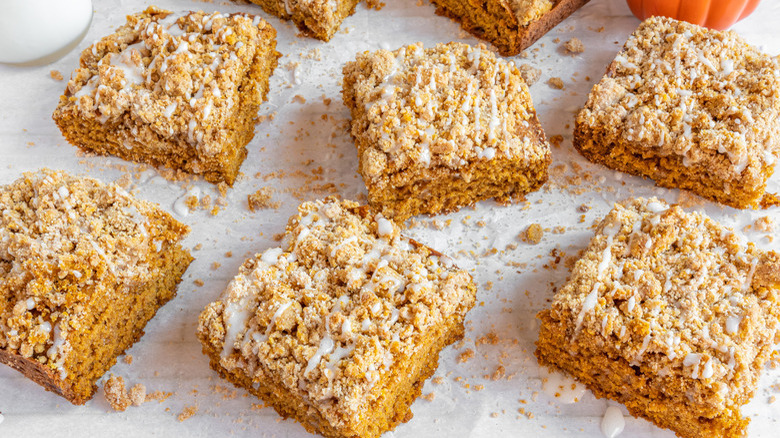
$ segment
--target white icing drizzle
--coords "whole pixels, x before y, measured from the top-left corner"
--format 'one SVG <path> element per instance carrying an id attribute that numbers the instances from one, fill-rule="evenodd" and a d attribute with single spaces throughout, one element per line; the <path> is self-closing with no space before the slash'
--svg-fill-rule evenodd
<path id="1" fill-rule="evenodd" d="M 375 220 L 377 224 L 377 232 L 380 237 L 391 237 L 393 232 L 393 225 L 391 221 L 385 218 L 380 213 L 375 216 Z"/>
<path id="2" fill-rule="evenodd" d="M 598 266 L 597 271 L 597 276 L 599 279 L 603 277 L 612 259 L 612 245 L 614 238 L 620 229 L 620 225 L 614 223 L 604 227 L 603 231 L 606 236 L 606 245 L 603 251 L 601 261 Z"/>
<path id="3" fill-rule="evenodd" d="M 67 376 L 67 373 L 63 366 L 66 356 L 64 351 L 67 346 L 67 342 L 63 334 L 59 322 L 53 326 L 53 333 L 52 344 L 46 352 L 48 358 L 50 359 L 59 358 L 54 362 L 60 374 L 60 378 L 64 380 Z"/>
<path id="4" fill-rule="evenodd" d="M 606 438 L 615 438 L 624 430 L 625 424 L 625 420 L 620 409 L 615 406 L 608 406 L 601 421 L 601 430 Z"/>
<path id="5" fill-rule="evenodd" d="M 632 296 L 628 299 L 627 304 L 627 312 L 630 313 L 632 312 L 635 306 L 636 301 L 634 296 Z"/>
<path id="6" fill-rule="evenodd" d="M 697 353 L 688 353 L 683 360 L 683 366 L 690 366 L 699 364 L 699 363 L 701 359 L 701 355 Z"/>
<path id="7" fill-rule="evenodd" d="M 245 327 L 248 320 L 252 317 L 253 311 L 249 306 L 250 302 L 249 297 L 245 296 L 236 301 L 229 301 L 225 303 L 224 317 L 225 329 L 225 334 L 222 355 L 223 359 L 233 352 L 235 343 L 240 333 Z M 237 283 L 245 280 L 245 277 L 239 276 L 234 279 L 228 287 L 228 289 L 235 287 Z"/>
<path id="8" fill-rule="evenodd" d="M 647 209 L 656 214 L 659 214 L 668 210 L 668 205 L 665 204 L 657 201 L 647 202 L 646 207 Z"/>
<path id="9" fill-rule="evenodd" d="M 713 358 L 710 358 L 704 365 L 702 372 L 701 370 L 700 378 L 704 379 L 708 379 L 712 377 L 714 375 L 713 362 Z"/>
<path id="10" fill-rule="evenodd" d="M 636 356 L 632 361 L 632 365 L 637 365 L 641 360 L 648 347 L 650 342 L 652 338 L 652 331 L 646 335 L 643 339 L 642 343 L 638 352 Z"/>
<path id="11" fill-rule="evenodd" d="M 731 335 L 735 334 L 739 331 L 739 327 L 743 318 L 743 315 L 731 315 L 726 318 L 726 332 Z"/>
<path id="12" fill-rule="evenodd" d="M 305 368 L 304 375 L 307 376 L 321 361 L 324 355 L 329 354 L 333 351 L 335 345 L 334 342 L 327 331 L 320 340 L 318 347 L 315 353 L 309 359 L 307 363 L 307 367 Z"/>
<path id="13" fill-rule="evenodd" d="M 577 317 L 576 322 L 576 331 L 580 331 L 579 330 L 586 314 L 595 308 L 598 301 L 598 293 L 601 283 L 596 282 L 594 285 L 590 293 L 588 294 L 583 302 L 582 307 Z"/>
<path id="14" fill-rule="evenodd" d="M 751 262 L 750 267 L 745 279 L 741 290 L 743 294 L 748 292 L 752 285 L 752 281 L 758 261 L 755 257 Z"/>
<path id="15" fill-rule="evenodd" d="M 292 305 L 292 301 L 287 301 L 278 307 L 274 313 L 263 335 L 253 336 L 254 340 L 258 342 L 266 342 L 276 324 L 277 321 L 288 308 Z M 249 339 L 245 339 L 245 343 L 246 341 Z"/>
<path id="16" fill-rule="evenodd" d="M 276 265 L 279 259 L 279 257 L 283 252 L 282 248 L 277 247 L 267 249 L 261 256 L 261 261 L 269 265 Z"/>
<path id="17" fill-rule="evenodd" d="M 343 294 L 336 302 L 325 320 L 325 332 L 320 340 L 318 347 L 313 356 L 308 359 L 307 366 L 304 371 L 304 376 L 308 376 L 311 372 L 322 360 L 324 356 L 332 353 L 330 360 L 326 365 L 326 370 L 324 372 L 330 381 L 334 374 L 333 368 L 336 363 L 348 355 L 355 346 L 347 347 L 340 347 L 334 352 L 336 345 L 330 334 L 330 319 L 332 315 L 342 310 L 342 306 L 349 301 L 349 297 Z M 330 369 L 330 373 L 326 372 Z"/>
<path id="18" fill-rule="evenodd" d="M 173 211 L 183 218 L 189 215 L 190 210 L 187 204 L 187 200 L 193 196 L 199 200 L 201 192 L 200 187 L 193 187 L 176 200 L 173 205 Z"/>

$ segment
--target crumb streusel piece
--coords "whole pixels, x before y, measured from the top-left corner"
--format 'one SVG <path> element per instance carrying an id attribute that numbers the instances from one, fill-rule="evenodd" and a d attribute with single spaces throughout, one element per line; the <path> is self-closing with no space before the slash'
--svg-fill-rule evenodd
<path id="1" fill-rule="evenodd" d="M 80 66 L 72 75 L 53 118 L 68 141 L 86 151 L 115 155 L 125 159 L 174 168 L 204 176 L 207 181 L 232 184 L 247 153 L 245 145 L 252 139 L 259 106 L 267 94 L 269 78 L 277 64 L 275 30 L 260 17 L 242 14 L 192 12 L 181 16 L 150 6 L 144 12 L 127 16 L 127 23 L 86 49 L 81 55 Z"/>
<path id="2" fill-rule="evenodd" d="M 748 208 L 777 204 L 774 194 L 765 194 L 766 182 L 773 172 L 780 149 L 780 66 L 777 61 L 750 46 L 735 33 L 715 31 L 667 18 L 654 17 L 640 25 L 608 68 L 606 76 L 591 90 L 586 106 L 577 117 L 573 144 L 586 158 L 614 169 L 652 178 L 658 185 L 688 189 L 699 195 L 736 208 Z"/>
<path id="3" fill-rule="evenodd" d="M 189 229 L 153 204 L 135 199 L 115 184 L 105 185 L 91 178 L 80 178 L 49 170 L 42 170 L 35 173 L 28 173 L 13 183 L 0 188 L 0 361 L 18 370 L 35 382 L 77 404 L 82 404 L 91 398 L 96 390 L 95 382 L 116 362 L 116 358 L 141 337 L 144 327 L 162 305 L 173 297 L 182 275 L 193 258 L 178 244 Z"/>
<path id="4" fill-rule="evenodd" d="M 209 305 L 201 315 L 198 335 L 214 369 L 236 385 L 247 389 L 275 408 L 280 415 L 300 421 L 307 430 L 329 437 L 376 437 L 411 418 L 410 404 L 421 394 L 423 382 L 436 370 L 440 350 L 463 336 L 465 314 L 475 303 L 476 288 L 469 274 L 453 265 L 448 258 L 401 235 L 397 224 L 353 202 L 329 199 L 301 204 L 297 215 L 291 218 L 281 247 L 272 248 L 246 261 L 219 300 Z"/>
<path id="5" fill-rule="evenodd" d="M 292 20 L 302 32 L 312 37 L 328 42 L 338 30 L 342 22 L 354 12 L 359 0 L 250 0 L 268 13 L 286 20 Z"/>
<path id="6" fill-rule="evenodd" d="M 556 294 L 551 309 L 540 312 L 541 326 L 536 355 L 542 365 L 566 371 L 587 385 L 596 395 L 622 402 L 633 415 L 645 418 L 686 438 L 701 438 L 743 436 L 749 420 L 741 416 L 740 407 L 748 402 L 755 391 L 760 373 L 772 350 L 778 333 L 780 274 L 780 256 L 774 252 L 763 252 L 731 230 L 698 213 L 686 213 L 677 205 L 671 206 L 659 200 L 640 198 L 617 204 L 600 224 L 584 255 L 575 265 L 567 284 Z"/>
<path id="7" fill-rule="evenodd" d="M 363 53 L 344 67 L 343 100 L 353 113 L 351 130 L 358 150 L 360 172 L 368 189 L 369 203 L 387 216 L 401 221 L 416 214 L 449 212 L 484 199 L 495 198 L 501 202 L 508 202 L 540 187 L 547 180 L 547 169 L 551 160 L 549 144 L 539 123 L 527 88 L 516 65 L 498 58 L 483 46 L 473 47 L 459 43 L 448 43 L 425 49 L 418 43 L 391 52 L 384 50 Z"/>
<path id="8" fill-rule="evenodd" d="M 485 0 L 480 2 L 457 0 L 430 0 L 437 8 L 437 13 L 459 22 L 466 31 L 495 45 L 503 56 L 514 56 L 529 46 L 590 0 Z"/>

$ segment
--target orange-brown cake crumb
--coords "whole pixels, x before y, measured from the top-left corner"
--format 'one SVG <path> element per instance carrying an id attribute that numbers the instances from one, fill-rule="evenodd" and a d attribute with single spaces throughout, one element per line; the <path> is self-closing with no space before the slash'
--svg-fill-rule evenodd
<path id="1" fill-rule="evenodd" d="M 564 43 L 564 47 L 569 54 L 580 54 L 585 51 L 585 47 L 581 40 L 575 37 L 571 39 Z"/>
<path id="2" fill-rule="evenodd" d="M 307 35 L 328 42 L 338 30 L 343 21 L 354 12 L 359 0 L 250 0 L 268 13 L 286 20 L 292 20 L 301 31 Z"/>
<path id="3" fill-rule="evenodd" d="M 585 106 L 577 116 L 573 144 L 586 158 L 614 169 L 654 179 L 658 185 L 687 189 L 699 195 L 736 208 L 754 208 L 778 203 L 777 197 L 765 193 L 767 179 L 772 175 L 780 149 L 780 66 L 776 60 L 752 47 L 735 33 L 715 31 L 667 18 L 654 17 L 644 21 L 631 36 L 609 67 L 606 75 L 592 90 Z"/>
<path id="4" fill-rule="evenodd" d="M 139 406 L 146 401 L 146 388 L 144 384 L 139 383 L 130 388 L 128 393 L 128 397 L 130 401 L 133 406 Z"/>
<path id="5" fill-rule="evenodd" d="M 116 185 L 106 185 L 94 179 L 73 177 L 65 173 L 45 169 L 34 173 L 27 173 L 11 184 L 0 187 L 0 329 L 0 362 L 6 363 L 41 385 L 76 404 L 82 404 L 92 397 L 96 389 L 95 383 L 116 361 L 118 356 L 140 338 L 146 323 L 162 305 L 174 296 L 176 287 L 192 258 L 178 243 L 189 229 L 152 203 L 136 200 Z"/>
<path id="6" fill-rule="evenodd" d="M 538 314 L 542 321 L 536 354 L 541 364 L 566 371 L 587 385 L 596 396 L 610 398 L 625 404 L 633 415 L 643 417 L 686 438 L 725 437 L 744 436 L 748 421 L 739 410 L 754 394 L 760 373 L 773 349 L 780 315 L 780 255 L 774 252 L 762 252 L 731 230 L 698 213 L 686 213 L 678 205 L 670 206 L 663 201 L 639 198 L 617 204 L 601 222 L 585 253 L 575 265 L 567 283 L 554 297 L 552 308 Z"/>
<path id="7" fill-rule="evenodd" d="M 498 58 L 483 46 L 473 47 L 459 43 L 448 43 L 426 49 L 418 43 L 393 51 L 364 52 L 344 67 L 343 99 L 352 112 L 351 131 L 358 149 L 359 169 L 369 193 L 369 203 L 387 216 L 400 221 L 417 214 L 448 212 L 484 199 L 494 198 L 505 203 L 518 199 L 546 182 L 551 150 L 539 123 L 527 88 L 514 64 Z"/>
<path id="8" fill-rule="evenodd" d="M 203 175 L 207 181 L 232 184 L 246 155 L 245 145 L 253 138 L 258 109 L 268 90 L 268 80 L 277 64 L 275 30 L 259 17 L 249 15 L 194 12 L 179 16 L 153 6 L 143 12 L 127 16 L 127 23 L 86 49 L 81 55 L 80 66 L 72 75 L 53 117 L 66 139 L 83 150 L 176 169 Z"/>
<path id="9" fill-rule="evenodd" d="M 112 409 L 119 412 L 125 411 L 131 403 L 131 401 L 127 393 L 124 379 L 120 376 L 114 376 L 113 373 L 103 386 L 104 394 Z"/>
<path id="10" fill-rule="evenodd" d="M 177 416 L 177 421 L 182 422 L 194 416 L 198 411 L 199 410 L 198 406 L 186 406 L 181 413 Z"/>
<path id="11" fill-rule="evenodd" d="M 260 209 L 271 208 L 278 209 L 281 203 L 272 201 L 273 193 L 273 189 L 270 187 L 264 187 L 251 194 L 247 195 L 247 199 L 249 210 L 253 212 Z"/>
<path id="12" fill-rule="evenodd" d="M 521 64 L 518 68 L 522 78 L 529 87 L 536 83 L 541 76 L 541 70 L 532 66 L 528 64 Z"/>
<path id="13" fill-rule="evenodd" d="M 465 30 L 494 44 L 503 56 L 514 56 L 533 43 L 590 0 L 484 0 L 479 2 L 456 0 L 431 0 L 437 7 L 436 13 L 459 21 Z"/>
<path id="14" fill-rule="evenodd" d="M 275 408 L 280 415 L 300 421 L 307 430 L 329 437 L 376 437 L 411 418 L 410 405 L 421 393 L 423 383 L 436 369 L 440 350 L 463 336 L 465 313 L 474 305 L 476 288 L 469 274 L 453 265 L 449 258 L 402 236 L 397 224 L 353 202 L 330 199 L 304 203 L 290 220 L 281 247 L 271 248 L 246 261 L 219 300 L 209 305 L 200 316 L 198 335 L 214 369 L 236 385 L 247 389 Z"/>
<path id="15" fill-rule="evenodd" d="M 542 226 L 536 223 L 534 223 L 529 225 L 526 229 L 521 235 L 522 240 L 526 242 L 534 245 L 540 243 L 543 237 L 544 233 Z"/>
<path id="16" fill-rule="evenodd" d="M 551 88 L 558 89 L 564 89 L 565 85 L 563 81 L 560 77 L 552 77 L 548 79 L 547 83 Z"/>

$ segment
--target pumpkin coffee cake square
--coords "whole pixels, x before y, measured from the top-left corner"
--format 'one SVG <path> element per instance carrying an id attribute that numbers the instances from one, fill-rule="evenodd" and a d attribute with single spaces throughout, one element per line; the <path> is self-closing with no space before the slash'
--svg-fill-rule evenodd
<path id="1" fill-rule="evenodd" d="M 193 257 L 179 244 L 189 229 L 153 204 L 135 199 L 118 186 L 44 169 L 24 176 L 11 184 L 0 187 L 0 346 L 0 362 L 10 365 L 46 389 L 64 397 L 75 404 L 83 404 L 94 395 L 97 380 L 116 363 L 116 358 L 141 337 L 145 326 L 159 308 L 175 295 L 177 285 Z"/>
<path id="2" fill-rule="evenodd" d="M 201 313 L 198 334 L 212 367 L 230 381 L 264 400 L 284 417 L 294 417 L 308 430 L 329 437 L 376 437 L 411 418 L 410 404 L 420 395 L 424 381 L 437 369 L 440 350 L 463 336 L 465 313 L 474 306 L 476 290 L 470 275 L 454 266 L 449 258 L 401 235 L 397 224 L 353 202 L 331 198 L 302 204 L 289 222 L 281 245 L 247 260 L 219 299 L 211 304 Z"/>
<path id="3" fill-rule="evenodd" d="M 73 73 L 54 113 L 53 118 L 67 140 L 83 150 L 202 175 L 209 182 L 225 182 L 232 185 L 247 154 L 246 146 L 253 137 L 259 107 L 268 92 L 269 78 L 277 64 L 276 31 L 260 17 L 248 15 L 195 12 L 176 14 L 150 6 L 144 12 L 127 16 L 127 22 L 114 33 L 98 41 L 82 53 L 79 68 Z"/>
<path id="4" fill-rule="evenodd" d="M 577 116 L 573 144 L 588 159 L 613 169 L 651 178 L 660 186 L 687 189 L 701 196 L 737 208 L 754 208 L 778 204 L 777 196 L 765 193 L 767 179 L 772 175 L 780 149 L 780 67 L 778 61 L 750 46 L 735 33 L 715 31 L 668 18 L 654 17 L 643 22 L 633 34 L 608 68 L 605 77 L 593 87 L 585 106 Z"/>
<path id="5" fill-rule="evenodd" d="M 597 226 L 596 233 L 562 289 L 556 293 L 551 308 L 540 313 L 541 325 L 536 354 L 540 364 L 565 371 L 584 383 L 598 397 L 610 398 L 624 404 L 632 415 L 642 417 L 685 438 L 743 437 L 748 421 L 740 412 L 740 407 L 750 400 L 756 389 L 760 373 L 771 353 L 777 340 L 780 311 L 780 254 L 759 250 L 734 232 L 699 213 L 689 213 L 658 200 L 639 198 L 617 204 Z"/>
<path id="6" fill-rule="evenodd" d="M 483 46 L 474 47 L 460 43 L 448 43 L 425 49 L 421 44 L 414 44 L 392 51 L 364 52 L 344 67 L 343 98 L 352 115 L 351 132 L 358 150 L 359 170 L 367 187 L 369 203 L 388 217 L 401 221 L 413 215 L 446 213 L 491 197 L 507 204 L 537 189 L 546 181 L 551 157 L 549 144 L 539 122 L 527 87 L 515 65 L 497 57 Z"/>

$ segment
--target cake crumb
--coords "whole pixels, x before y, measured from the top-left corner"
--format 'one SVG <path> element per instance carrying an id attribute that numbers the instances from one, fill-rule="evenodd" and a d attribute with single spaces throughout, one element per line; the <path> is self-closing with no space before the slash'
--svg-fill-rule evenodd
<path id="1" fill-rule="evenodd" d="M 469 348 L 459 355 L 458 359 L 458 363 L 464 363 L 474 357 L 474 352 L 473 350 Z"/>
<path id="2" fill-rule="evenodd" d="M 105 396 L 112 409 L 119 412 L 125 411 L 131 402 L 126 390 L 124 379 L 120 376 L 114 376 L 112 373 L 110 377 L 105 383 L 103 387 Z"/>
<path id="3" fill-rule="evenodd" d="M 548 85 L 552 88 L 562 90 L 565 86 L 563 80 L 559 77 L 551 77 L 547 82 Z"/>
<path id="4" fill-rule="evenodd" d="M 181 413 L 177 416 L 177 421 L 182 422 L 190 418 L 195 415 L 198 411 L 198 407 L 196 406 L 186 406 Z"/>
<path id="5" fill-rule="evenodd" d="M 490 377 L 490 379 L 494 381 L 499 380 L 505 376 L 506 372 L 505 368 L 503 365 L 499 365 Z"/>
<path id="6" fill-rule="evenodd" d="M 201 287 L 205 285 L 204 281 L 200 279 L 195 279 L 193 283 L 198 287 Z"/>
<path id="7" fill-rule="evenodd" d="M 550 143 L 555 147 L 560 147 L 564 139 L 562 135 L 554 135 L 549 138 Z"/>
<path id="8" fill-rule="evenodd" d="M 753 225 L 755 230 L 761 232 L 770 233 L 774 231 L 775 224 L 773 219 L 768 216 L 763 216 L 763 217 L 756 219 Z"/>
<path id="9" fill-rule="evenodd" d="M 369 9 L 374 9 L 378 11 L 385 7 L 386 3 L 380 0 L 366 0 L 366 4 Z"/>
<path id="10" fill-rule="evenodd" d="M 564 46 L 567 52 L 568 53 L 573 55 L 582 53 L 585 51 L 585 47 L 581 40 L 575 37 L 565 43 Z"/>
<path id="11" fill-rule="evenodd" d="M 146 395 L 145 401 L 150 401 L 155 400 L 161 403 L 166 400 L 171 396 L 174 394 L 171 392 L 159 391 L 155 391 Z"/>
<path id="12" fill-rule="evenodd" d="M 271 187 L 262 187 L 253 194 L 248 195 L 247 199 L 249 210 L 253 212 L 259 209 L 274 208 L 274 209 L 279 208 L 280 204 L 279 202 L 272 202 L 273 190 Z"/>
<path id="13" fill-rule="evenodd" d="M 292 102 L 297 102 L 301 104 L 305 104 L 306 102 L 306 101 L 305 97 L 299 94 L 293 97 Z"/>
<path id="14" fill-rule="evenodd" d="M 544 232 L 542 227 L 539 224 L 535 223 L 528 226 L 526 230 L 520 236 L 522 240 L 528 243 L 535 245 L 539 243 L 542 240 Z"/>
<path id="15" fill-rule="evenodd" d="M 50 73 L 51 78 L 58 81 L 62 81 L 63 80 L 63 76 L 61 72 L 57 70 L 51 70 Z"/>
<path id="16" fill-rule="evenodd" d="M 146 389 L 144 385 L 140 383 L 138 383 L 131 388 L 128 394 L 129 400 L 133 406 L 139 406 L 146 401 Z"/>
<path id="17" fill-rule="evenodd" d="M 540 77 L 542 72 L 541 69 L 536 68 L 528 64 L 523 64 L 518 67 L 520 75 L 527 85 L 530 86 L 537 82 Z"/>
<path id="18" fill-rule="evenodd" d="M 435 397 L 435 393 L 431 392 L 427 394 L 421 396 L 421 398 L 431 402 L 433 401 Z"/>
<path id="19" fill-rule="evenodd" d="M 127 364 L 132 364 L 133 362 L 133 356 L 129 354 L 128 354 L 124 356 L 123 361 Z"/>

